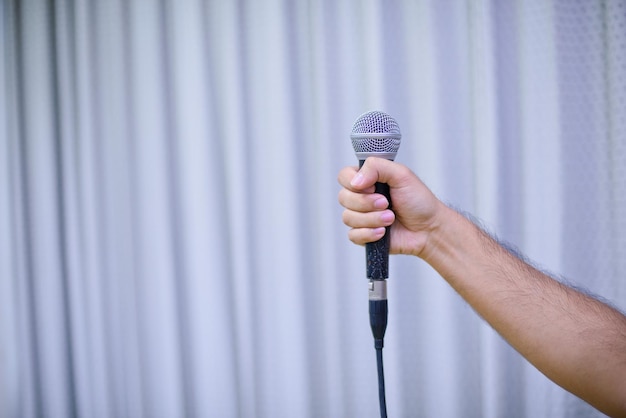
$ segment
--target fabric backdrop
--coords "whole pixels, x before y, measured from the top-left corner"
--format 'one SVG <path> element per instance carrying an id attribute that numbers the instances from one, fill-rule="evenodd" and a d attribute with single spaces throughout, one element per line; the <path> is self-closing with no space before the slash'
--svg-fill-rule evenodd
<path id="1" fill-rule="evenodd" d="M 368 321 L 364 250 L 348 241 L 337 200 L 339 168 L 357 163 L 348 137 L 355 119 L 365 111 L 380 109 L 396 117 L 404 137 L 396 160 L 411 167 L 441 199 L 480 218 L 487 229 L 518 248 L 541 267 L 626 309 L 626 2 L 618 0 L 445 1 L 131 0 L 4 0 L 0 10 L 0 417 L 378 417 L 375 351 Z M 390 317 L 384 353 L 389 416 L 394 417 L 588 417 L 601 415 L 545 378 L 505 343 L 421 259 L 393 256 L 389 284 Z"/>

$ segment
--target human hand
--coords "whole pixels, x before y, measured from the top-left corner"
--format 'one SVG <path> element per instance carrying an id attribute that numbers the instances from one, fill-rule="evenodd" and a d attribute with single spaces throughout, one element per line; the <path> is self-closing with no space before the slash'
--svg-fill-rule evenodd
<path id="1" fill-rule="evenodd" d="M 342 188 L 339 193 L 339 202 L 345 209 L 343 213 L 343 222 L 352 229 L 347 233 L 351 241 L 360 245 L 377 240 L 384 236 L 386 226 L 391 226 L 390 254 L 410 254 L 422 257 L 430 233 L 439 226 L 437 215 L 444 206 L 410 169 L 403 165 L 385 159 L 369 157 L 359 171 L 356 167 L 347 167 L 341 170 L 337 178 Z M 393 211 L 389 209 L 389 203 L 383 195 L 374 193 L 374 186 L 376 182 L 389 184 Z"/>

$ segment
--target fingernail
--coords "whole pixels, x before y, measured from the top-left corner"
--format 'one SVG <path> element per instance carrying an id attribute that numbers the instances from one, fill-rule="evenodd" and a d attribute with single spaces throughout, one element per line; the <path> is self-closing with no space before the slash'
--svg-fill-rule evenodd
<path id="1" fill-rule="evenodd" d="M 385 227 L 378 227 L 380 228 L 376 228 L 373 230 L 374 236 L 375 237 L 379 239 L 380 238 L 385 235 L 386 229 Z"/>
<path id="2" fill-rule="evenodd" d="M 383 198 L 381 197 L 374 202 L 374 207 L 377 209 L 383 209 L 387 208 L 388 204 L 388 202 L 386 198 Z"/>
<path id="3" fill-rule="evenodd" d="M 384 211 L 380 216 L 381 221 L 386 222 L 391 222 L 394 218 L 394 214 L 390 211 Z"/>
<path id="4" fill-rule="evenodd" d="M 358 172 L 354 177 L 351 182 L 351 185 L 355 187 L 356 187 L 360 186 L 363 182 L 364 181 L 364 177 L 362 173 Z"/>

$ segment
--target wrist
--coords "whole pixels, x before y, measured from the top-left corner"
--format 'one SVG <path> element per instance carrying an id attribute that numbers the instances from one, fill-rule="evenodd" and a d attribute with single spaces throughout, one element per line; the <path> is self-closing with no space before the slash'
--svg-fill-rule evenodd
<path id="1" fill-rule="evenodd" d="M 466 220 L 458 212 L 439 201 L 437 210 L 426 236 L 424 244 L 420 251 L 416 255 L 421 258 L 432 266 L 436 268 L 443 258 L 447 258 L 454 250 L 455 245 L 460 238 L 460 234 L 462 230 L 460 223 Z"/>

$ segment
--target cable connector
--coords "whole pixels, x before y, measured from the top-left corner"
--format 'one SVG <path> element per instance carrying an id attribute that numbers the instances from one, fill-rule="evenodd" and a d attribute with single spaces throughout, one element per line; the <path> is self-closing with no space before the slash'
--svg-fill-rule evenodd
<path id="1" fill-rule="evenodd" d="M 371 279 L 369 282 L 369 301 L 376 300 L 387 300 L 387 280 L 375 280 Z"/>
<path id="2" fill-rule="evenodd" d="M 382 353 L 382 349 L 384 345 L 384 337 L 387 325 L 388 315 L 387 286 L 386 280 L 370 280 L 369 285 L 369 310 L 370 324 L 374 338 L 377 359 L 377 363 L 379 390 L 379 395 L 380 413 L 382 418 L 387 418 L 385 392 L 384 375 Z"/>
<path id="3" fill-rule="evenodd" d="M 384 337 L 386 330 L 388 317 L 387 285 L 386 280 L 371 280 L 369 283 L 369 308 L 370 324 L 375 342 L 375 348 L 382 348 L 384 344 Z"/>

